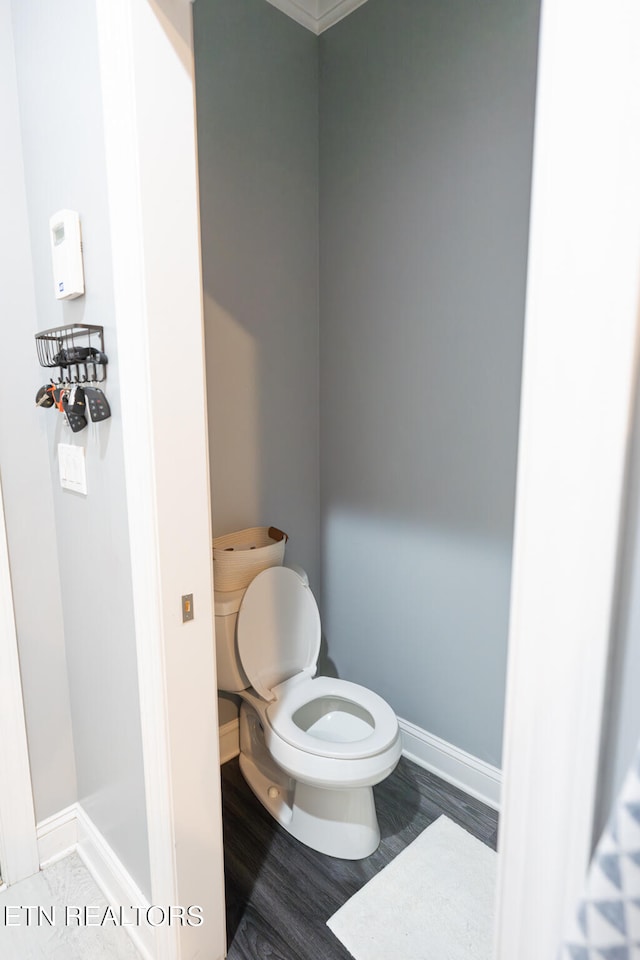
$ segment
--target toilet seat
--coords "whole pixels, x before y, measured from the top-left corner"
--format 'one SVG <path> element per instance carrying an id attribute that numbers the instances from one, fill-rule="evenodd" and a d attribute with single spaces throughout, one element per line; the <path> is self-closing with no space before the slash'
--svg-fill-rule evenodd
<path id="1" fill-rule="evenodd" d="M 320 649 L 321 629 L 318 607 L 308 584 L 297 572 L 285 567 L 272 567 L 260 573 L 247 588 L 238 612 L 237 639 L 240 661 L 253 688 L 267 705 L 264 715 L 274 734 L 291 747 L 306 754 L 339 760 L 354 760 L 372 757 L 385 751 L 398 737 L 397 719 L 391 707 L 378 695 L 364 687 L 341 679 L 326 677 L 313 678 Z"/>
<path id="2" fill-rule="evenodd" d="M 262 571 L 247 587 L 239 609 L 236 632 L 239 656 L 245 672 L 253 688 L 266 702 L 275 699 L 274 689 L 293 677 L 314 675 L 320 650 L 321 636 L 320 616 L 316 602 L 310 589 L 297 572 L 285 567 L 277 566 Z"/>
<path id="3" fill-rule="evenodd" d="M 313 756 L 352 760 L 372 757 L 386 750 L 398 738 L 398 725 L 396 715 L 386 702 L 371 690 L 351 682 L 331 677 L 306 678 L 293 678 L 275 689 L 276 699 L 267 707 L 266 718 L 274 733 L 291 746 Z M 318 721 L 325 719 L 331 710 L 338 711 L 342 708 L 354 717 L 355 738 L 346 740 L 332 739 L 330 735 L 331 723 L 326 724 L 325 731 L 329 736 L 310 733 L 293 717 L 306 708 L 313 719 L 313 704 L 319 701 L 325 701 L 324 705 L 318 707 Z"/>

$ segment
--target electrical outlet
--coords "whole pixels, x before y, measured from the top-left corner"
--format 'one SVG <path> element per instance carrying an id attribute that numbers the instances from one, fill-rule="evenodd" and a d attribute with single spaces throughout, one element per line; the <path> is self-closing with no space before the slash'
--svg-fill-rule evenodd
<path id="1" fill-rule="evenodd" d="M 184 623 L 194 619 L 193 600 L 193 594 L 192 594 L 182 596 L 182 619 Z"/>

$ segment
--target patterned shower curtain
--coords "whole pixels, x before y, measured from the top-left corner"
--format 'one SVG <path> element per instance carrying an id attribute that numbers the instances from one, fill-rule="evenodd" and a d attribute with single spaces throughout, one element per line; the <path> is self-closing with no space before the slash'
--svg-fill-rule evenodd
<path id="1" fill-rule="evenodd" d="M 640 960 L 640 745 L 635 759 L 628 773 L 608 824 L 599 842 L 592 859 L 583 897 L 580 903 L 570 935 L 560 951 L 559 960 Z"/>

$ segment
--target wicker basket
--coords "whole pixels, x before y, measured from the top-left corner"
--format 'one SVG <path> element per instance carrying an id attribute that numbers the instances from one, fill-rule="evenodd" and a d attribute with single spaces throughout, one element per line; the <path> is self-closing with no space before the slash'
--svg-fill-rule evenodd
<path id="1" fill-rule="evenodd" d="M 261 571 L 270 567 L 283 564 L 287 534 L 275 527 L 255 527 L 214 538 L 213 545 L 214 590 L 222 592 L 236 590 L 246 587 Z"/>

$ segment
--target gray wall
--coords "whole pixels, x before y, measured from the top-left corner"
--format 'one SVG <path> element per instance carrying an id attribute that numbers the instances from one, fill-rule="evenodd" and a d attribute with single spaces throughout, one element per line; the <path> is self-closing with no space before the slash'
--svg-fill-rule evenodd
<path id="1" fill-rule="evenodd" d="M 210 444 L 212 512 L 215 535 L 250 526 L 275 524 L 291 535 L 286 558 L 304 566 L 316 586 L 319 572 L 318 361 L 318 114 L 317 38 L 262 0 L 197 0 L 194 6 L 194 23 Z"/>
<path id="2" fill-rule="evenodd" d="M 77 321 L 105 325 L 105 347 L 110 359 L 106 390 L 112 409 L 112 419 L 73 436 L 56 410 L 36 411 L 47 432 L 47 446 L 38 469 L 50 477 L 57 543 L 79 801 L 146 894 L 150 893 L 145 802 L 118 380 L 118 348 L 113 318 L 113 297 L 97 39 L 94 5 L 83 0 L 62 0 L 54 5 L 42 0 L 15 0 L 12 4 L 27 197 L 39 329 Z M 63 207 L 79 210 L 83 231 L 86 296 L 63 304 L 53 297 L 48 229 L 49 215 Z M 57 444 L 63 442 L 85 445 L 89 493 L 87 497 L 61 489 L 57 476 Z M 47 378 L 29 366 L 22 377 L 22 404 L 32 403 L 33 390 Z"/>
<path id="3" fill-rule="evenodd" d="M 320 37 L 321 449 L 324 621 L 331 670 L 380 692 L 402 717 L 488 762 L 500 765 L 511 559 L 537 45 L 538 0 L 476 2 L 472 0 L 371 0 Z"/>
<path id="4" fill-rule="evenodd" d="M 10 0 L 0 0 L 0 128 L 2 132 L 2 176 L 0 180 L 0 202 L 7 226 L 0 238 L 0 257 L 3 281 L 0 286 L 4 368 L 0 380 L 0 476 L 4 497 L 14 601 L 36 817 L 41 821 L 76 801 L 77 794 L 52 491 L 48 466 L 48 443 L 45 419 L 32 402 L 43 375 L 36 359 L 33 339 L 37 326 L 18 107 Z"/>

